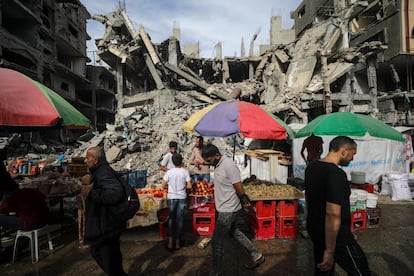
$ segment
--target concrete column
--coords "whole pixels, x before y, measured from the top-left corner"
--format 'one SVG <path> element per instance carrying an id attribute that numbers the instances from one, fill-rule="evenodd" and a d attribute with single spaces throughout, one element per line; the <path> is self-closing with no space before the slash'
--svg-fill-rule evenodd
<path id="1" fill-rule="evenodd" d="M 369 93 L 371 97 L 371 102 L 373 110 L 377 110 L 377 92 L 378 92 L 377 87 L 377 83 L 376 62 L 376 58 L 373 56 L 371 56 L 367 58 L 367 77 L 368 81 Z"/>
<path id="2" fill-rule="evenodd" d="M 218 60 L 222 59 L 222 43 L 220 42 L 219 41 L 216 45 L 216 59 L 220 59 Z"/>
<path id="3" fill-rule="evenodd" d="M 97 70 L 96 70 L 93 68 L 91 68 L 92 74 L 92 91 L 91 89 L 92 96 L 91 94 L 92 102 L 93 116 L 92 120 L 92 124 L 96 129 L 97 125 L 97 93 L 96 88 L 98 84 L 98 77 Z"/>
<path id="4" fill-rule="evenodd" d="M 178 66 L 178 62 L 177 47 L 177 41 L 175 38 L 171 38 L 169 39 L 168 52 L 168 63 L 175 66 Z"/>
<path id="5" fill-rule="evenodd" d="M 125 87 L 125 81 L 124 74 L 125 64 L 123 63 L 119 63 L 117 64 L 116 73 L 117 87 L 116 92 L 117 108 L 122 108 L 123 106 L 123 98 Z"/>
<path id="6" fill-rule="evenodd" d="M 330 97 L 331 92 L 330 89 L 330 85 L 328 81 L 327 80 L 327 57 L 325 56 L 321 56 L 321 71 L 323 83 L 324 99 L 325 112 L 328 114 L 328 113 L 332 113 L 332 101 Z"/>

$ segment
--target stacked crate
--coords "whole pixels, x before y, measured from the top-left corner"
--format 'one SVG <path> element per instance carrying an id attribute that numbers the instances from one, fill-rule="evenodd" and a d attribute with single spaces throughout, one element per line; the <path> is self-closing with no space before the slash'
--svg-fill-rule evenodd
<path id="1" fill-rule="evenodd" d="M 210 201 L 205 204 L 201 205 L 196 205 L 193 209 L 193 232 L 199 235 L 212 235 L 214 231 L 215 225 L 215 216 L 216 218 L 215 210 L 215 206 L 214 201 Z"/>
<path id="2" fill-rule="evenodd" d="M 367 220 L 366 227 L 369 228 L 375 228 L 379 226 L 379 224 L 381 216 L 381 208 L 379 207 L 375 207 L 377 208 L 367 208 L 366 210 Z"/>
<path id="3" fill-rule="evenodd" d="M 275 231 L 276 221 L 275 217 L 276 203 L 274 200 L 261 200 L 257 201 L 253 201 L 251 210 L 250 208 L 248 223 L 249 221 L 249 229 L 256 239 L 260 240 L 271 239 L 275 238 Z"/>
<path id="4" fill-rule="evenodd" d="M 354 212 L 351 212 L 351 232 L 354 232 L 367 229 L 366 228 L 367 222 L 367 214 L 365 209 L 360 209 Z"/>
<path id="5" fill-rule="evenodd" d="M 281 200 L 277 201 L 276 206 L 276 231 L 275 233 L 278 238 L 295 238 L 297 234 L 297 230 L 298 228 L 297 224 L 298 218 L 297 220 L 298 210 L 298 200 L 297 199 L 293 200 Z"/>
<path id="6" fill-rule="evenodd" d="M 157 211 L 157 215 L 159 222 L 159 235 L 161 238 L 165 238 L 168 237 L 168 224 L 169 210 L 168 208 L 164 208 Z"/>

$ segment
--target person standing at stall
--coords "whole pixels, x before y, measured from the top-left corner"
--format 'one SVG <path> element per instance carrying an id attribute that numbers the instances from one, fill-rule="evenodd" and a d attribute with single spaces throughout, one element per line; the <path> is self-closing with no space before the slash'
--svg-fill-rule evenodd
<path id="1" fill-rule="evenodd" d="M 0 190 L 4 195 L 4 199 L 0 206 L 0 224 L 1 228 L 16 230 L 22 230 L 26 231 L 40 228 L 44 226 L 48 223 L 49 209 L 46 202 L 46 198 L 39 190 L 25 188 L 20 190 L 18 185 L 6 170 L 3 159 L 1 160 L 0 167 Z M 0 240 L 0 259 L 1 257 L 1 238 Z"/>
<path id="2" fill-rule="evenodd" d="M 196 181 L 200 181 L 204 180 L 208 182 L 210 182 L 210 171 L 209 167 L 206 163 L 202 157 L 202 149 L 204 145 L 204 140 L 202 136 L 197 136 L 195 139 L 195 145 L 190 156 L 189 161 L 192 166 L 193 164 L 194 180 Z"/>
<path id="3" fill-rule="evenodd" d="M 214 173 L 215 181 L 214 197 L 217 214 L 217 218 L 212 240 L 213 270 L 213 275 L 220 275 L 222 266 L 222 261 L 224 253 L 224 243 L 230 234 L 246 249 L 252 258 L 252 262 L 244 266 L 248 269 L 254 269 L 265 261 L 264 255 L 259 251 L 245 234 L 241 231 L 239 227 L 246 224 L 246 219 L 243 207 L 248 207 L 252 205 L 244 191 L 241 179 L 240 172 L 236 164 L 229 158 L 221 154 L 216 146 L 209 143 L 203 147 L 202 156 L 207 163 L 215 167 Z"/>
<path id="4" fill-rule="evenodd" d="M 81 195 L 86 196 L 85 215 L 85 228 L 84 243 L 90 245 L 91 255 L 106 274 L 115 276 L 122 275 L 126 275 L 122 266 L 122 255 L 120 247 L 120 236 L 125 227 L 125 222 L 116 217 L 116 208 L 118 208 L 119 204 L 126 196 L 123 185 L 117 176 L 115 171 L 111 168 L 106 160 L 105 153 L 101 147 L 90 147 L 87 151 L 85 162 L 88 166 L 91 174 L 91 184 L 82 186 Z"/>
<path id="5" fill-rule="evenodd" d="M 162 160 L 161 160 L 159 169 L 165 172 L 175 167 L 172 160 L 172 155 L 177 152 L 177 142 L 173 141 L 170 141 L 169 144 L 169 152 L 163 155 Z"/>
<path id="6" fill-rule="evenodd" d="M 323 143 L 323 139 L 321 137 L 317 136 L 315 136 L 312 132 L 311 136 L 307 137 L 303 142 L 301 150 L 301 155 L 306 164 L 308 164 L 313 161 L 318 160 L 319 160 L 321 156 L 323 151 L 323 146 L 322 148 Z M 307 156 L 304 155 L 305 149 L 307 152 Z"/>
<path id="7" fill-rule="evenodd" d="M 186 189 L 191 189 L 192 185 L 190 175 L 188 170 L 182 167 L 182 163 L 183 159 L 181 155 L 176 153 L 171 157 L 175 167 L 167 171 L 163 178 L 163 182 L 162 183 L 164 188 L 168 186 L 167 202 L 169 209 L 168 232 L 168 243 L 167 248 L 170 250 L 174 249 L 173 244 L 174 238 L 175 236 L 175 249 L 180 249 L 181 238 L 184 216 L 184 211 L 187 195 Z"/>
<path id="8" fill-rule="evenodd" d="M 334 271 L 335 262 L 345 270 L 350 275 L 370 275 L 367 258 L 364 252 L 355 239 L 350 230 L 350 225 L 351 221 L 349 197 L 351 193 L 349 184 L 346 173 L 338 166 L 347 166 L 352 161 L 357 149 L 357 145 L 353 139 L 345 136 L 337 136 L 330 142 L 328 155 L 320 160 L 315 161 L 309 164 L 305 171 L 305 193 L 307 208 L 307 230 L 313 243 L 314 259 L 315 264 L 314 275 L 333 275 Z"/>

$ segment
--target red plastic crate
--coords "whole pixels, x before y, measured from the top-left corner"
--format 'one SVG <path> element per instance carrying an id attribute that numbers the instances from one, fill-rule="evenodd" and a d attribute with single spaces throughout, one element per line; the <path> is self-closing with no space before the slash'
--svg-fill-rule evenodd
<path id="1" fill-rule="evenodd" d="M 207 205 L 210 205 L 215 203 L 214 199 L 214 195 L 199 196 L 193 195 L 189 195 L 187 198 L 187 207 L 190 211 L 191 210 L 195 208 L 200 207 Z"/>
<path id="2" fill-rule="evenodd" d="M 252 202 L 253 208 L 252 208 L 258 218 L 265 217 L 274 217 L 275 215 L 275 211 L 276 201 L 272 200 L 258 200 L 260 201 L 256 201 Z"/>
<path id="3" fill-rule="evenodd" d="M 379 226 L 380 219 L 381 217 L 381 208 L 379 207 L 375 207 L 377 208 L 368 208 L 366 209 L 367 219 L 366 227 L 369 228 L 375 228 Z"/>
<path id="4" fill-rule="evenodd" d="M 215 213 L 193 213 L 193 232 L 199 235 L 212 235 L 214 231 L 215 225 Z"/>
<path id="5" fill-rule="evenodd" d="M 350 181 L 350 186 L 351 188 L 360 189 L 364 190 L 370 193 L 374 193 L 375 189 L 374 188 L 374 184 L 367 183 L 365 184 L 355 184 L 351 182 Z"/>
<path id="6" fill-rule="evenodd" d="M 295 238 L 297 234 L 297 228 L 298 230 L 297 223 L 297 218 L 296 216 L 288 217 L 276 216 L 276 236 L 279 238 Z"/>
<path id="7" fill-rule="evenodd" d="M 351 212 L 351 232 L 359 231 L 362 230 L 366 230 L 367 218 L 366 210 L 358 210 L 354 212 Z"/>
<path id="8" fill-rule="evenodd" d="M 256 239 L 261 240 L 271 239 L 275 238 L 275 217 L 260 218 L 249 216 L 249 228 L 252 233 Z"/>
<path id="9" fill-rule="evenodd" d="M 214 203 L 212 204 L 206 204 L 202 206 L 198 206 L 193 208 L 193 213 L 203 213 L 214 214 L 215 212 L 215 205 Z"/>
<path id="10" fill-rule="evenodd" d="M 298 213 L 298 200 L 296 199 L 294 200 L 283 200 L 277 201 L 276 206 L 276 216 L 283 217 L 296 217 Z"/>
<path id="11" fill-rule="evenodd" d="M 159 223 L 159 235 L 161 238 L 165 238 L 168 237 L 168 223 Z"/>

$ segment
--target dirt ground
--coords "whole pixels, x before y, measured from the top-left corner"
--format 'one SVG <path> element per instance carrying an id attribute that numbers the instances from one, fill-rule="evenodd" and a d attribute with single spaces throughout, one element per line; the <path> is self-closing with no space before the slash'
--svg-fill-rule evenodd
<path id="1" fill-rule="evenodd" d="M 142 227 L 127 230 L 123 235 L 121 245 L 124 258 L 124 269 L 130 275 L 208 275 L 211 269 L 212 260 L 211 255 L 211 244 L 204 249 L 197 248 L 198 242 L 203 238 L 192 233 L 191 224 L 191 213 L 187 212 L 185 223 L 184 246 L 179 250 L 170 252 L 165 249 L 163 239 L 159 237 L 158 226 Z M 378 227 L 356 232 L 357 238 L 367 254 L 373 275 L 414 275 L 414 202 L 393 202 L 388 197 L 380 196 L 378 205 L 382 208 L 382 215 Z M 0 275 L 104 275 L 90 256 L 87 249 L 78 248 L 76 224 L 65 224 L 64 228 L 53 231 L 54 250 L 49 252 L 45 243 L 40 251 L 40 261 L 36 264 L 31 264 L 30 253 L 22 244 L 17 262 L 11 265 L 11 256 L 12 248 L 6 248 L 3 260 L 0 265 Z M 224 264 L 224 275 L 312 275 L 312 264 L 311 241 L 299 234 L 295 239 L 253 240 L 266 257 L 266 261 L 255 271 L 248 271 L 243 268 L 244 263 L 248 261 L 248 256 L 233 239 L 229 239 L 226 244 Z M 337 276 L 346 274 L 337 266 Z"/>

